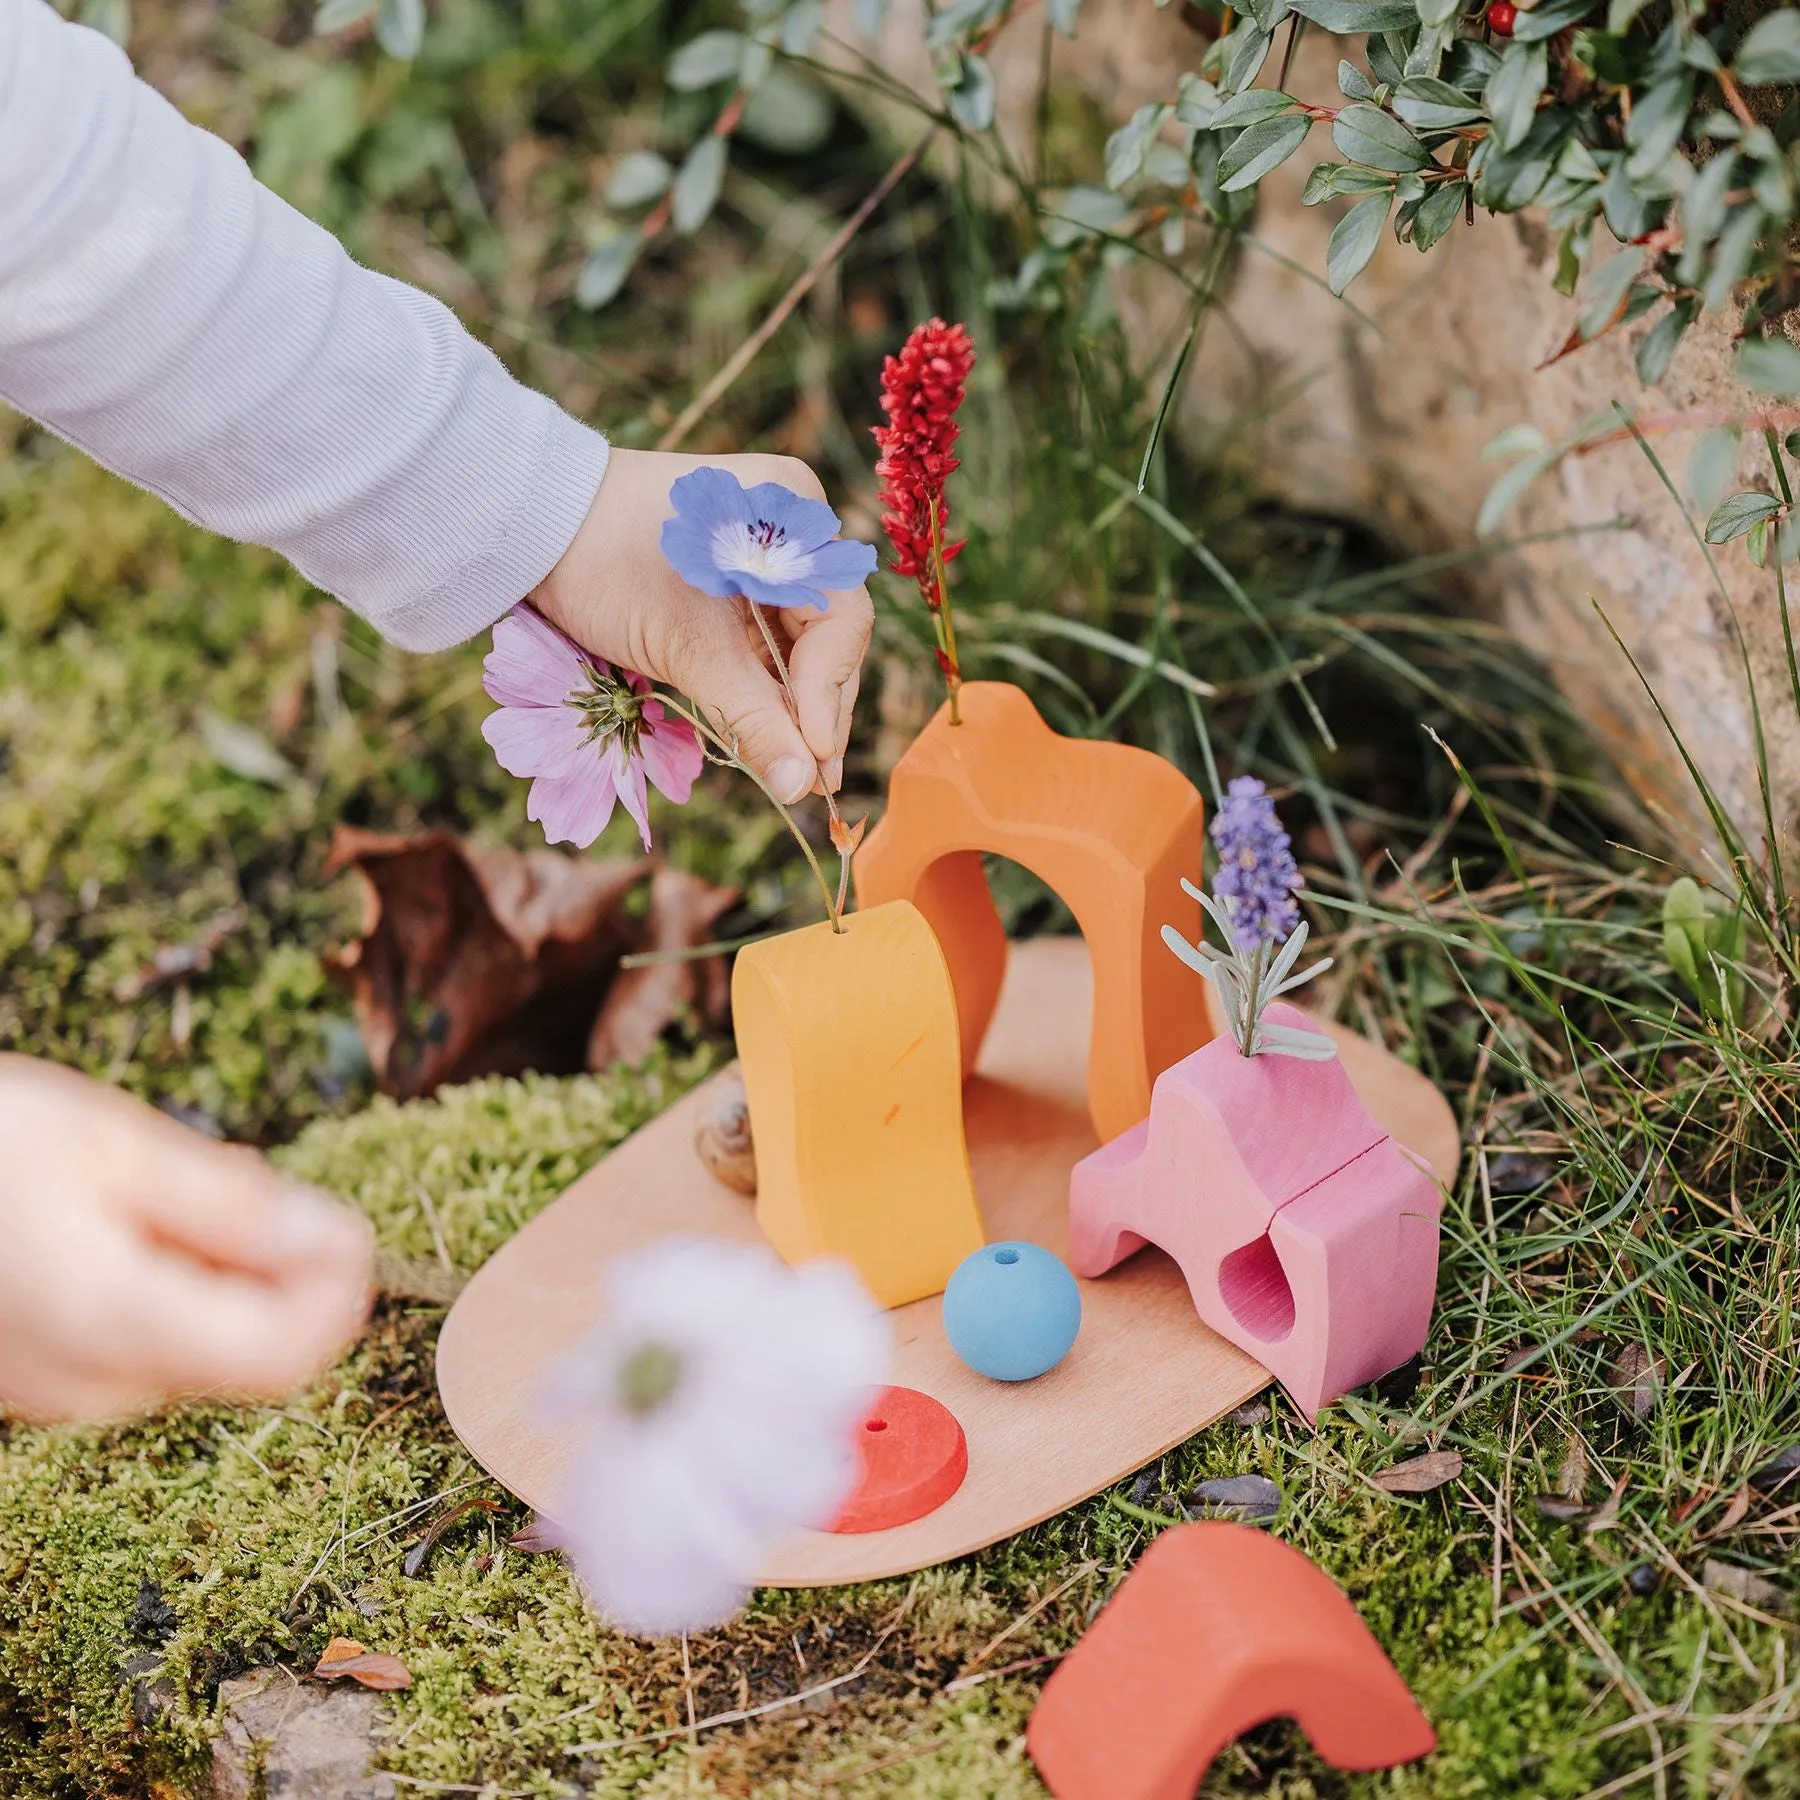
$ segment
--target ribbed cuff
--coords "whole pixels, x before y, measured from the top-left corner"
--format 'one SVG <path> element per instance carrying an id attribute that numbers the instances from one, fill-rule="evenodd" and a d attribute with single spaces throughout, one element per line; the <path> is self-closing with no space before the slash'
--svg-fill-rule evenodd
<path id="1" fill-rule="evenodd" d="M 610 448 L 606 438 L 541 396 L 533 396 L 544 412 L 544 425 L 529 478 L 520 488 L 520 498 L 495 540 L 450 580 L 378 621 L 383 635 L 406 650 L 421 652 L 442 651 L 481 633 L 535 589 L 564 554 L 588 514 L 608 464 Z"/>

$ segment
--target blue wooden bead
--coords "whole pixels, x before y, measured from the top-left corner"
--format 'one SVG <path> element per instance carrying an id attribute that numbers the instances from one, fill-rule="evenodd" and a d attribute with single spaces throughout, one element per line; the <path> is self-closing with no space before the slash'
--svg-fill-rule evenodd
<path id="1" fill-rule="evenodd" d="M 1039 1246 L 1022 1240 L 988 1245 L 965 1260 L 953 1274 L 943 1295 L 942 1314 L 947 1339 L 960 1359 L 974 1371 L 1001 1381 L 1024 1381 L 1042 1375 L 1062 1360 L 1074 1343 L 1080 1326 L 1081 1302 L 1077 1281 L 1059 1258 Z"/>

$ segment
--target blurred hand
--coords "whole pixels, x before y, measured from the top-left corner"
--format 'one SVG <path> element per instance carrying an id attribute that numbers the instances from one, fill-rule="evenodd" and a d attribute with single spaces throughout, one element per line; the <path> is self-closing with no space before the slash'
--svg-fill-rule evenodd
<path id="1" fill-rule="evenodd" d="M 242 1398 L 278 1398 L 317 1372 L 352 1338 L 367 1313 L 372 1244 L 366 1221 L 335 1200 L 288 1181 L 251 1148 L 216 1144 L 115 1089 L 34 1059 L 0 1054 L 0 1402 L 19 1415 L 42 1420 L 96 1419 L 148 1408 L 181 1394 L 214 1391 Z"/>
<path id="2" fill-rule="evenodd" d="M 819 785 L 837 789 L 873 616 L 866 588 L 831 595 L 829 608 L 768 608 L 764 615 L 792 644 L 783 646 L 800 712 L 797 727 L 772 670 L 765 643 L 745 601 L 705 595 L 682 580 L 660 553 L 661 526 L 673 512 L 668 492 L 675 479 L 703 465 L 725 469 L 747 487 L 773 480 L 808 498 L 824 499 L 822 486 L 808 466 L 793 458 L 752 454 L 703 457 L 615 448 L 587 519 L 563 557 L 531 598 L 547 618 L 595 655 L 669 685 L 737 736 L 743 756 L 782 800 L 797 799 Z"/>

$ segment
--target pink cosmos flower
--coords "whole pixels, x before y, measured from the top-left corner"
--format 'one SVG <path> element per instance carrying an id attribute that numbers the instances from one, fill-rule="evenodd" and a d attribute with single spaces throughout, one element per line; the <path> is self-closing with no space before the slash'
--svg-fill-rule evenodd
<path id="1" fill-rule="evenodd" d="M 533 778 L 527 817 L 542 824 L 547 840 L 585 848 L 596 840 L 620 802 L 638 827 L 645 851 L 650 848 L 646 780 L 677 805 L 686 802 L 705 759 L 693 727 L 669 713 L 643 676 L 591 656 L 527 604 L 520 604 L 494 627 L 492 650 L 484 661 L 484 688 L 502 708 L 485 719 L 482 731 L 504 769 L 516 776 Z"/>

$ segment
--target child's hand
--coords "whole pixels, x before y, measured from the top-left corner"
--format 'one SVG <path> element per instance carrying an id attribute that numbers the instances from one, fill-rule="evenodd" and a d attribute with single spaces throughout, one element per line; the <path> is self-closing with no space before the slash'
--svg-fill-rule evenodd
<path id="1" fill-rule="evenodd" d="M 745 601 L 704 595 L 681 580 L 661 554 L 660 527 L 674 512 L 667 495 L 674 480 L 700 466 L 722 467 L 747 486 L 773 480 L 809 498 L 824 498 L 819 480 L 805 464 L 792 458 L 758 455 L 693 456 L 615 449 L 587 519 L 566 553 L 532 597 L 535 604 L 555 624 L 596 655 L 677 689 L 737 736 L 743 756 L 782 800 L 798 799 L 818 783 L 837 789 L 873 614 L 866 588 L 834 595 L 825 614 L 811 608 L 768 609 L 793 642 L 787 656 L 800 714 L 797 731 Z"/>
<path id="2" fill-rule="evenodd" d="M 214 1390 L 243 1397 L 276 1398 L 302 1382 L 341 1350 L 367 1314 L 371 1238 L 364 1219 L 320 1194 L 284 1180 L 256 1151 L 214 1143 L 113 1088 L 30 1058 L 0 1055 L 0 1402 L 19 1414 L 40 1419 L 102 1418 L 152 1406 L 178 1394 Z"/>

